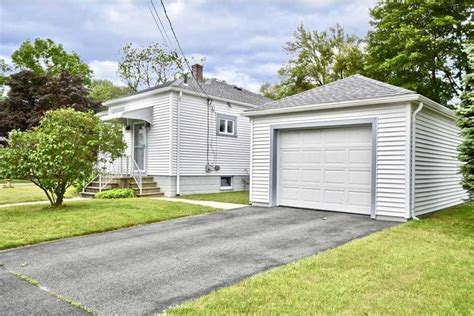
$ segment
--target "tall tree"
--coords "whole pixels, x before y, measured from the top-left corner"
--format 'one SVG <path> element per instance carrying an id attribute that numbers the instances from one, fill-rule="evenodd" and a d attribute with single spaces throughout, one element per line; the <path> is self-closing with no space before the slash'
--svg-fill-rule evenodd
<path id="1" fill-rule="evenodd" d="M 459 118 L 458 120 L 458 124 L 461 129 L 461 133 L 463 137 L 463 141 L 459 148 L 460 153 L 459 158 L 463 163 L 461 167 L 461 171 L 463 175 L 463 187 L 470 192 L 471 197 L 474 197 L 474 72 L 472 71 L 466 75 L 464 84 L 465 87 L 463 95 L 461 97 L 461 104 L 457 112 Z M 470 42 L 466 47 L 466 51 L 468 54 L 468 58 L 471 69 L 474 69 L 474 42 Z"/>
<path id="2" fill-rule="evenodd" d="M 174 79 L 179 75 L 183 73 L 183 61 L 175 51 L 170 51 L 155 43 L 147 47 L 141 48 L 136 48 L 130 43 L 128 43 L 122 48 L 119 63 L 119 74 L 122 79 L 127 82 L 128 87 L 135 92 L 143 88 L 150 88 L 160 84 L 166 83 Z"/>
<path id="3" fill-rule="evenodd" d="M 114 85 L 111 81 L 107 80 L 93 80 L 93 81 L 90 87 L 90 96 L 93 100 L 103 102 L 112 99 L 132 94 L 134 92 L 128 87 L 118 86 Z"/>
<path id="4" fill-rule="evenodd" d="M 332 27 L 325 31 L 308 30 L 302 23 L 294 33 L 294 39 L 286 44 L 284 48 L 285 52 L 290 56 L 289 60 L 278 72 L 281 82 L 274 86 L 265 85 L 262 92 L 269 97 L 274 98 L 280 98 L 286 96 L 295 94 L 361 72 L 364 67 L 365 56 L 362 45 L 362 40 L 355 35 L 346 34 L 343 28 L 338 25 Z"/>
<path id="5" fill-rule="evenodd" d="M 30 71 L 22 71 L 12 75 L 7 80 L 7 84 L 10 88 L 6 98 L 0 102 L 0 136 L 7 136 L 9 131 L 13 129 L 25 130 L 37 125 L 44 113 L 49 110 L 68 107 L 81 111 L 97 111 L 100 106 L 100 102 L 95 101 L 90 98 L 89 93 L 80 76 L 74 76 L 65 71 L 56 76 L 38 75 Z"/>
<path id="6" fill-rule="evenodd" d="M 428 1 L 417 0 L 413 1 L 381 1 L 369 12 L 372 18 L 371 25 L 375 28 L 368 36 L 368 58 L 365 71 L 372 77 L 399 86 L 413 90 L 443 104 L 460 94 L 462 90 L 462 82 L 464 74 L 469 71 L 466 54 L 463 49 L 463 43 L 473 35 L 473 28 L 470 21 L 473 9 L 472 0 L 444 1 Z"/>
<path id="7" fill-rule="evenodd" d="M 7 178 L 18 178 L 30 180 L 44 191 L 53 207 L 58 207 L 62 206 L 64 195 L 68 186 L 87 181 L 92 172 L 93 166 L 97 161 L 99 152 L 105 157 L 113 159 L 122 155 L 126 146 L 123 140 L 122 126 L 117 123 L 110 123 L 102 122 L 94 113 L 83 113 L 70 109 L 62 109 L 47 112 L 41 121 L 39 126 L 29 131 L 13 131 L 10 138 L 9 147 L 0 150 L 0 177 Z"/>
<path id="8" fill-rule="evenodd" d="M 11 72 L 12 68 L 11 67 L 4 59 L 0 59 L 0 100 L 2 100 L 4 96 L 6 89 L 6 82 L 10 72 Z"/>
<path id="9" fill-rule="evenodd" d="M 20 70 L 29 70 L 38 75 L 46 75 L 53 76 L 61 74 L 65 70 L 74 75 L 78 75 L 82 77 L 86 85 L 91 84 L 92 71 L 87 64 L 83 62 L 78 54 L 74 52 L 68 53 L 61 44 L 57 44 L 51 39 L 45 39 L 37 38 L 32 42 L 27 40 L 15 51 L 13 53 L 11 57 L 13 64 Z"/>

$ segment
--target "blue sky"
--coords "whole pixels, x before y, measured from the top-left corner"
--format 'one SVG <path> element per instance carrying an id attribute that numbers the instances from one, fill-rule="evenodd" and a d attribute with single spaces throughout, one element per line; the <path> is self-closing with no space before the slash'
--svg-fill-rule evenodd
<path id="1" fill-rule="evenodd" d="M 288 58 L 282 48 L 291 37 L 298 24 L 303 22 L 308 28 L 322 30 L 339 23 L 349 32 L 364 37 L 369 29 L 369 8 L 375 4 L 375 0 L 262 0 L 258 1 L 192 0 L 164 0 L 178 37 L 187 57 L 206 58 L 205 76 L 214 77 L 257 91 L 262 82 L 277 82 L 276 72 Z M 11 54 L 24 40 L 39 37 L 48 37 L 59 43 L 63 44 L 66 50 L 77 52 L 92 68 L 97 79 L 108 79 L 120 84 L 117 72 L 117 62 L 120 49 L 127 41 L 139 46 L 148 45 L 153 42 L 163 42 L 163 38 L 156 27 L 149 11 L 149 0 L 138 1 L 124 0 L 2 0 L 0 4 L 0 58 L 8 59 Z M 159 0 L 154 1 L 165 23 Z"/>

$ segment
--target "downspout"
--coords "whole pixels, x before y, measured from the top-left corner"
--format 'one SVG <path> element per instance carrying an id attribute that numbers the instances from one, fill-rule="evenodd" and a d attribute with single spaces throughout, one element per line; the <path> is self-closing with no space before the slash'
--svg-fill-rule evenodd
<path id="1" fill-rule="evenodd" d="M 415 220 L 419 220 L 415 214 L 415 195 L 416 173 L 416 165 L 415 167 L 416 161 L 416 117 L 419 112 L 423 109 L 423 102 L 419 102 L 418 108 L 413 112 L 412 119 L 412 135 L 411 143 L 412 141 L 411 164 L 411 218 Z"/>
<path id="2" fill-rule="evenodd" d="M 177 101 L 177 128 L 176 151 L 177 149 L 176 158 L 176 195 L 179 196 L 180 194 L 180 101 L 182 98 L 182 91 L 180 91 L 179 94 Z"/>

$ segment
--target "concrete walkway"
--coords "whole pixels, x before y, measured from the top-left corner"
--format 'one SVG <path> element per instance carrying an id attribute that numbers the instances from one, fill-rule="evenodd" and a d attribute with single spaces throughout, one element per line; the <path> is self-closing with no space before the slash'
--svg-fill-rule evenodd
<path id="1" fill-rule="evenodd" d="M 172 198 L 160 197 L 158 198 L 154 198 L 154 199 L 167 201 L 176 202 L 180 202 L 198 205 L 211 207 L 220 209 L 227 210 L 245 207 L 247 207 L 250 205 L 240 204 L 230 203 L 211 201 L 195 200 L 180 198 Z"/>
<path id="2" fill-rule="evenodd" d="M 33 205 L 50 204 L 50 202 L 48 201 L 33 201 L 29 202 L 25 202 L 6 204 L 0 205 L 0 208 L 12 207 L 19 206 L 29 205 Z M 84 200 L 84 198 L 78 197 L 73 197 L 75 198 L 70 198 L 64 199 L 64 202 L 71 201 L 75 201 Z"/>

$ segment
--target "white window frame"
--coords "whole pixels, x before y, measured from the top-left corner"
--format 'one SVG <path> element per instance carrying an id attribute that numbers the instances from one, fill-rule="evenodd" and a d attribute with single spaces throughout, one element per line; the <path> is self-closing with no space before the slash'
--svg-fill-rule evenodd
<path id="1" fill-rule="evenodd" d="M 220 136 L 237 137 L 237 118 L 238 117 L 229 115 L 221 114 L 217 114 L 216 121 L 216 135 Z M 231 133 L 227 131 L 228 127 L 228 122 L 230 121 L 234 122 L 233 123 L 233 129 L 232 133 Z M 221 121 L 225 121 L 225 131 L 223 132 L 220 131 L 220 125 Z"/>
<path id="2" fill-rule="evenodd" d="M 233 188 L 233 177 L 231 176 L 221 176 L 220 179 L 220 190 L 232 190 Z M 222 183 L 222 178 L 230 178 L 230 186 L 224 186 L 223 188 Z"/>

